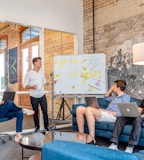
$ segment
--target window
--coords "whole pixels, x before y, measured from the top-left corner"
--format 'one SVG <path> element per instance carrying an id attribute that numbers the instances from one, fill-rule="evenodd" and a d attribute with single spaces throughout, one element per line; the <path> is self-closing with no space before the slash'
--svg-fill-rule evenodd
<path id="1" fill-rule="evenodd" d="M 2 90 L 6 88 L 6 77 L 5 64 L 6 60 L 5 59 L 5 54 L 7 46 L 7 40 L 5 39 L 0 39 L 0 63 L 1 67 L 0 76 L 0 89 L 2 89 Z"/>
<path id="2" fill-rule="evenodd" d="M 0 42 L 0 49 L 5 49 L 6 47 L 6 39 L 1 39 Z"/>
<path id="3" fill-rule="evenodd" d="M 4 53 L 0 53 L 0 62 L 1 66 L 0 79 L 0 89 L 4 89 L 5 87 L 5 53 L 3 52 Z"/>
<path id="4" fill-rule="evenodd" d="M 38 56 L 39 54 L 39 40 L 40 28 L 32 27 L 28 27 L 30 28 L 26 28 L 21 34 L 22 40 L 21 46 L 22 60 L 22 67 L 23 65 L 22 74 L 22 80 L 24 80 L 25 75 L 28 71 L 28 70 L 32 68 L 32 60 L 33 58 Z"/>
<path id="5" fill-rule="evenodd" d="M 24 80 L 24 78 L 29 69 L 33 68 L 32 67 L 32 60 L 34 57 L 38 57 L 39 53 L 38 52 L 38 45 L 31 46 L 31 44 L 29 47 L 22 49 L 22 64 L 23 68 L 22 73 L 22 80 Z"/>
<path id="6" fill-rule="evenodd" d="M 40 28 L 33 27 L 29 27 L 31 28 L 28 28 L 22 32 L 22 42 L 26 42 L 24 41 L 29 40 L 31 39 L 39 36 L 40 32 Z"/>
<path id="7" fill-rule="evenodd" d="M 40 28 L 32 27 L 28 28 L 27 28 L 21 32 L 21 41 L 22 39 L 21 44 L 21 73 L 20 71 L 21 75 L 20 74 L 21 78 L 20 77 L 21 81 L 20 84 L 22 84 L 23 84 L 24 78 L 26 74 L 28 71 L 29 70 L 33 68 L 32 61 L 32 60 L 34 57 L 38 57 L 39 55 L 39 40 L 40 32 Z M 30 104 L 29 95 L 22 95 L 20 99 L 20 102 L 22 106 L 29 106 Z M 21 85 L 20 86 L 20 90 L 21 90 L 25 91 L 26 89 Z"/>

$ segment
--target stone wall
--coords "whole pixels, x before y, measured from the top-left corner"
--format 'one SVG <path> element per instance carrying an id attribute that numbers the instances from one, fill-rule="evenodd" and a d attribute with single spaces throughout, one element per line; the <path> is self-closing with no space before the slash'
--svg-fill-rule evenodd
<path id="1" fill-rule="evenodd" d="M 132 63 L 132 45 L 140 42 L 144 42 L 144 32 L 143 28 L 144 24 L 144 4 L 142 1 L 134 0 L 133 1 L 127 0 L 128 1 L 122 0 L 111 0 L 109 1 L 105 0 L 101 1 L 99 0 L 95 0 L 95 40 L 95 53 L 101 53 L 101 52 L 106 54 L 106 60 L 108 75 L 108 81 L 109 87 L 115 79 L 126 79 L 128 85 L 127 92 L 131 95 L 140 98 L 144 98 L 144 89 L 140 86 L 144 85 L 144 79 L 143 81 L 144 73 L 144 66 L 134 66 Z M 92 1 L 84 0 L 84 53 L 93 53 L 93 42 L 92 9 Z"/>

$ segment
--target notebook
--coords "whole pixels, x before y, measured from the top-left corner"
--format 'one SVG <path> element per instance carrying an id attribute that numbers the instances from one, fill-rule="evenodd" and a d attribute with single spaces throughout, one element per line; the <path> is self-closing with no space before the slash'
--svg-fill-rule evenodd
<path id="1" fill-rule="evenodd" d="M 99 105 L 96 97 L 85 97 L 86 104 L 89 106 L 90 106 L 94 107 L 98 109 L 99 107 Z"/>
<path id="2" fill-rule="evenodd" d="M 66 132 L 54 131 L 53 134 L 53 138 L 57 140 L 68 141 L 72 142 L 76 142 L 86 144 L 86 136 L 83 140 L 79 140 L 77 136 L 76 132 Z"/>
<path id="3" fill-rule="evenodd" d="M 136 117 L 140 115 L 140 113 L 139 113 L 137 104 L 134 102 L 130 102 L 128 103 L 119 103 L 117 104 L 119 109 L 121 113 L 121 116 L 126 117 Z"/>
<path id="4" fill-rule="evenodd" d="M 6 102 L 8 100 L 14 101 L 15 96 L 15 92 L 13 91 L 4 91 L 2 101 L 2 103 Z"/>

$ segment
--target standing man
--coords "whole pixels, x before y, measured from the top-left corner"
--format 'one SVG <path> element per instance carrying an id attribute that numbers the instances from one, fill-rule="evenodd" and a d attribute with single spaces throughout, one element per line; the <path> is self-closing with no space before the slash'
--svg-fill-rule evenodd
<path id="1" fill-rule="evenodd" d="M 46 81 L 45 77 L 43 73 L 40 69 L 42 65 L 41 58 L 42 57 L 34 57 L 32 61 L 33 65 L 33 69 L 28 72 L 25 77 L 23 87 L 27 89 L 30 89 L 30 99 L 32 106 L 33 109 L 35 113 L 34 114 L 34 118 L 35 128 L 36 126 L 35 132 L 39 131 L 40 125 L 39 126 L 38 109 L 38 105 L 40 104 L 43 115 L 44 125 L 45 130 L 48 131 L 49 131 L 48 124 L 49 126 L 48 118 L 47 101 L 44 91 L 44 85 L 50 85 L 53 83 L 51 82 L 46 82 Z"/>

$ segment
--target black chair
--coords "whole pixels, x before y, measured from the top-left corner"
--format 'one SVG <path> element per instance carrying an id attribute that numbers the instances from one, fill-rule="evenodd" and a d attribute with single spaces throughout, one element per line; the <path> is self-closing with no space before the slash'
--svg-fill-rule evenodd
<path id="1" fill-rule="evenodd" d="M 1 133 L 0 131 L 0 138 L 4 144 L 5 143 L 7 142 L 7 141 L 12 139 L 12 136 L 11 135 L 6 133 Z M 11 119 L 9 119 L 5 117 L 4 118 L 0 118 L 0 123 L 10 120 Z"/>

